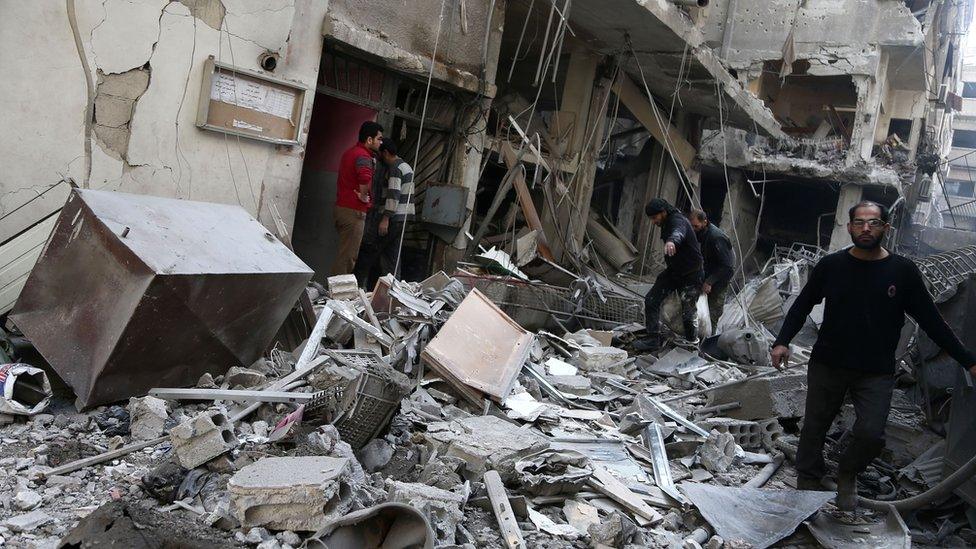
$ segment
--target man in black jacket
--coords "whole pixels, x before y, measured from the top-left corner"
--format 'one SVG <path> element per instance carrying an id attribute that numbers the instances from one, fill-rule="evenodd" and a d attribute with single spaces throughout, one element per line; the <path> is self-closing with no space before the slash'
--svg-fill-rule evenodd
<path id="1" fill-rule="evenodd" d="M 696 341 L 698 324 L 696 306 L 704 276 L 703 269 L 703 260 L 698 240 L 688 219 L 665 199 L 655 198 L 650 201 L 645 208 L 645 212 L 656 226 L 661 227 L 661 238 L 664 242 L 664 250 L 666 269 L 658 275 L 653 286 L 645 297 L 645 314 L 648 337 L 634 343 L 634 349 L 639 352 L 651 352 L 659 349 L 661 344 L 660 307 L 665 298 L 673 292 L 677 292 L 681 303 L 681 315 L 685 338 L 690 341 Z"/>
<path id="2" fill-rule="evenodd" d="M 808 365 L 808 395 L 796 460 L 799 489 L 819 489 L 825 472 L 823 450 L 826 434 L 849 392 L 856 413 L 851 442 L 838 461 L 837 506 L 843 510 L 852 510 L 857 504 L 856 478 L 883 449 L 885 428 L 895 381 L 895 353 L 906 313 L 912 316 L 931 338 L 972 374 L 976 375 L 976 357 L 965 348 L 943 319 L 927 290 L 920 271 L 910 259 L 890 253 L 880 244 L 890 227 L 887 208 L 872 202 L 861 202 L 850 209 L 848 229 L 855 246 L 828 255 L 819 261 L 787 315 L 771 352 L 772 365 L 780 369 L 789 359 L 789 343 L 801 328 L 807 316 L 815 305 L 825 299 L 824 318 Z"/>
<path id="3" fill-rule="evenodd" d="M 724 231 L 709 222 L 706 213 L 702 210 L 694 209 L 690 212 L 689 220 L 695 232 L 700 245 L 704 261 L 704 270 L 705 278 L 701 291 L 708 296 L 708 303 L 711 322 L 714 330 L 723 312 L 727 290 L 735 269 L 735 257 L 731 240 Z"/>

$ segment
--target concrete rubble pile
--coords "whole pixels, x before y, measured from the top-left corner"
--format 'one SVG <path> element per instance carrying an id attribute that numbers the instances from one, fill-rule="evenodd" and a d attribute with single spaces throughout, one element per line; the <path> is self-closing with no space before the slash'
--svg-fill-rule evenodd
<path id="1" fill-rule="evenodd" d="M 805 343 L 816 333 L 817 319 L 811 318 L 787 372 L 774 371 L 763 358 L 786 308 L 799 290 L 813 260 L 784 253 L 730 299 L 716 333 L 699 348 L 669 344 L 656 354 L 638 355 L 627 350 L 642 326 L 596 316 L 582 300 L 580 319 L 562 316 L 559 325 L 530 330 L 518 323 L 519 303 L 483 284 L 485 273 L 471 269 L 412 283 L 385 277 L 367 294 L 341 276 L 330 280 L 331 292 L 309 287 L 317 320 L 307 341 L 290 353 L 277 348 L 252 364 L 236 365 L 221 375 L 205 374 L 193 388 L 158 387 L 127 401 L 78 414 L 57 390 L 41 413 L 1 416 L 0 543 L 15 547 L 92 547 L 110 543 L 155 548 L 174 535 L 191 547 L 379 547 L 395 538 L 402 547 L 754 547 L 856 543 L 891 547 L 904 540 L 957 546 L 976 543 L 976 524 L 955 521 L 963 508 L 954 496 L 902 520 L 896 512 L 862 510 L 852 518 L 829 505 L 833 492 L 798 492 L 792 467 L 805 400 Z M 942 440 L 895 407 L 892 424 L 903 433 L 864 476 L 863 496 L 894 499 L 921 492 L 941 479 L 931 462 L 941 454 L 915 439 Z M 830 462 L 845 442 L 843 435 L 827 443 Z M 904 408 L 915 394 L 910 387 L 896 392 Z M 851 422 L 850 409 L 836 432 Z"/>

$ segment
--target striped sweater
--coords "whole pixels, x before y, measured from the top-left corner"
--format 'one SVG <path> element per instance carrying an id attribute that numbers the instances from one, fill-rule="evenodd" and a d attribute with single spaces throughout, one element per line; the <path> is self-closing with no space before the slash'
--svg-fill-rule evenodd
<path id="1" fill-rule="evenodd" d="M 414 172 L 410 165 L 398 157 L 396 162 L 390 167 L 387 182 L 387 187 L 385 191 L 384 213 L 395 221 L 401 221 L 415 214 L 415 209 L 412 201 L 414 190 Z"/>

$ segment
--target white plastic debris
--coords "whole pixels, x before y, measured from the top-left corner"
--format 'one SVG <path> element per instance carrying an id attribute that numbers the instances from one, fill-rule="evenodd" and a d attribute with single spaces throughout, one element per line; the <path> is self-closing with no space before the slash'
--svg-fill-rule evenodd
<path id="1" fill-rule="evenodd" d="M 42 412 L 49 404 L 52 394 L 51 386 L 46 374 L 43 370 L 26 364 L 15 363 L 0 365 L 0 413 L 19 415 L 33 415 Z"/>

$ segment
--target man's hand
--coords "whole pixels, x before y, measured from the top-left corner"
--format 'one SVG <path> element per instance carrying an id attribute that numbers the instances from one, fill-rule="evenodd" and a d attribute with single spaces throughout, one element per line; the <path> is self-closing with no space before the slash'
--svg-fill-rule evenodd
<path id="1" fill-rule="evenodd" d="M 666 256 L 674 256 L 676 253 L 676 245 L 672 242 L 666 242 L 664 248 L 664 252 Z"/>
<path id="2" fill-rule="evenodd" d="M 360 201 L 364 203 L 368 203 L 370 202 L 368 190 L 366 187 L 361 186 L 359 189 L 357 194 Z"/>
<path id="3" fill-rule="evenodd" d="M 704 282 L 702 288 L 702 292 L 707 295 L 710 294 L 710 293 L 712 289 L 712 285 L 706 282 Z"/>
<path id="4" fill-rule="evenodd" d="M 779 370 L 785 370 L 790 354 L 789 346 L 778 345 L 773 347 L 770 354 L 772 366 Z"/>
<path id="5" fill-rule="evenodd" d="M 387 235 L 389 231 L 389 216 L 384 215 L 381 220 L 378 227 L 378 232 L 379 236 L 383 237 Z"/>

